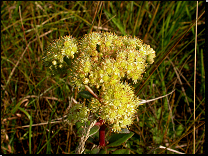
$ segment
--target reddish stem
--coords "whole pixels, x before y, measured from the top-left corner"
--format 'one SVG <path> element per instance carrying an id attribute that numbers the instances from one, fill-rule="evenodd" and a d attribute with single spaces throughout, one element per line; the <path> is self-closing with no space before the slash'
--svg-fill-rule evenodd
<path id="1" fill-rule="evenodd" d="M 101 123 L 99 131 L 99 144 L 101 147 L 105 146 L 105 129 L 106 127 L 102 119 L 98 122 Z"/>
<path id="2" fill-rule="evenodd" d="M 104 124 L 100 127 L 99 134 L 99 144 L 101 147 L 105 146 L 105 130 L 106 126 Z"/>

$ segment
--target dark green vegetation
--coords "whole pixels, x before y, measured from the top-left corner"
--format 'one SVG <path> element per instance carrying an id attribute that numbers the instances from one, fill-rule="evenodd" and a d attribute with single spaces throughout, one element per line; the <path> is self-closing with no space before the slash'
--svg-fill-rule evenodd
<path id="1" fill-rule="evenodd" d="M 93 1 L 85 2 L 80 1 L 76 2 L 45 2 L 41 1 L 35 2 L 4 2 L 1 3 L 1 153 L 39 153 L 43 154 L 48 153 L 74 153 L 79 138 L 76 132 L 76 126 L 72 126 L 65 123 L 61 120 L 53 120 L 63 117 L 69 104 L 69 97 L 76 96 L 77 101 L 83 100 L 80 96 L 73 95 L 71 91 L 73 88 L 65 75 L 51 77 L 43 63 L 42 58 L 45 48 L 55 39 L 69 34 L 80 39 L 83 35 L 92 31 L 109 31 L 117 33 L 119 35 L 126 35 L 137 36 L 152 47 L 156 52 L 155 62 L 144 75 L 144 79 L 134 86 L 136 95 L 145 100 L 152 99 L 166 94 L 175 89 L 174 93 L 162 99 L 140 106 L 134 122 L 130 129 L 134 134 L 127 142 L 110 150 L 120 153 L 129 152 L 133 154 L 140 153 L 174 153 L 158 147 L 161 145 L 185 153 L 194 153 L 193 146 L 195 142 L 195 153 L 205 153 L 205 72 L 204 68 L 205 34 L 205 2 L 199 2 L 199 7 L 198 14 L 200 19 L 198 20 L 196 80 L 196 102 L 195 141 L 193 136 L 194 126 L 194 68 L 195 34 L 196 2 L 192 1 L 164 2 L 130 2 L 97 2 Z M 86 142 L 86 152 L 92 149 L 93 145 L 90 140 Z"/>

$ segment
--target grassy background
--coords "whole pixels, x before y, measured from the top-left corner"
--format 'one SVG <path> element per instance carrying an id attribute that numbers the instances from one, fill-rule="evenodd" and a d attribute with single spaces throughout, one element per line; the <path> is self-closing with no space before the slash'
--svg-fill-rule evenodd
<path id="1" fill-rule="evenodd" d="M 62 36 L 69 35 L 80 38 L 85 34 L 94 31 L 109 31 L 117 33 L 117 35 L 127 35 L 136 36 L 140 38 L 146 43 L 151 45 L 156 52 L 156 56 L 155 62 L 147 71 L 144 75 L 144 79 L 134 86 L 136 94 L 142 99 L 150 99 L 167 94 L 175 89 L 174 93 L 167 97 L 144 105 L 139 107 L 134 123 L 130 128 L 135 134 L 126 144 L 119 147 L 129 149 L 133 153 L 173 153 L 159 148 L 159 144 L 184 153 L 193 153 L 195 144 L 195 153 L 205 153 L 205 73 L 204 69 L 205 33 L 205 2 L 200 1 L 199 4 L 198 14 L 200 18 L 197 23 L 198 29 L 197 37 L 198 41 L 197 45 L 196 84 L 196 104 L 195 141 L 193 136 L 194 124 L 194 68 L 195 34 L 196 2 L 192 1 L 163 2 L 151 1 L 136 1 L 106 2 L 86 1 L 69 2 L 39 1 L 35 2 L 27 1 L 3 1 L 1 4 L 1 153 L 43 153 L 73 153 L 77 145 L 78 139 L 75 128 L 60 121 L 48 124 L 47 122 L 62 117 L 67 108 L 71 91 L 71 87 L 66 77 L 51 77 L 46 69 L 43 65 L 42 59 L 44 50 L 50 42 Z M 85 148 L 92 149 L 92 145 L 88 141 Z M 27 125 L 37 124 L 39 125 L 28 126 Z"/>

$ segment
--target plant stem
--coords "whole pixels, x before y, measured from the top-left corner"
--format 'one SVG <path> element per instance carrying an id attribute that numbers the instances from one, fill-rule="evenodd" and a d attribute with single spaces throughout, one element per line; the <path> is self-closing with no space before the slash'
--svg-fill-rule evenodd
<path id="1" fill-rule="evenodd" d="M 99 135 L 99 144 L 101 147 L 105 146 L 105 128 L 106 128 L 105 124 L 103 124 L 100 126 Z"/>

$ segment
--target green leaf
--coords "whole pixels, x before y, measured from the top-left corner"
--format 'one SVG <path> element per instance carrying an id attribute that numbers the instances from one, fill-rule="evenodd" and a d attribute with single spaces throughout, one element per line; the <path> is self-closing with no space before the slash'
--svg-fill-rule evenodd
<path id="1" fill-rule="evenodd" d="M 113 148 L 115 147 L 111 148 L 107 148 L 107 151 L 114 151 L 118 148 Z"/>
<path id="2" fill-rule="evenodd" d="M 91 136 L 98 132 L 99 130 L 99 126 L 96 125 L 94 126 L 90 129 L 90 133 L 89 136 Z"/>
<path id="3" fill-rule="evenodd" d="M 133 136 L 135 134 L 132 132 L 128 133 L 124 134 L 126 133 L 120 134 L 115 134 L 110 138 L 109 142 L 113 142 L 108 145 L 106 146 L 109 147 L 111 146 L 112 147 L 118 146 L 125 142 Z"/>
<path id="4" fill-rule="evenodd" d="M 77 136 L 80 137 L 81 137 L 81 136 L 83 132 L 83 128 L 85 127 L 85 123 L 79 122 L 77 122 L 75 123 L 77 131 Z M 90 135 L 88 136 L 91 136 L 95 134 L 99 129 L 99 127 L 97 131 L 97 128 L 94 126 L 95 127 L 90 130 Z M 87 121 L 86 123 L 87 129 L 90 124 L 90 121 Z M 84 135 L 86 135 L 85 133 Z"/>
<path id="5" fill-rule="evenodd" d="M 120 149 L 115 151 L 111 154 L 130 154 L 130 150 L 126 149 Z"/>
<path id="6" fill-rule="evenodd" d="M 85 123 L 80 122 L 76 122 L 75 126 L 76 125 L 77 132 L 77 136 L 80 137 L 81 137 L 83 129 Z"/>
<path id="7" fill-rule="evenodd" d="M 88 91 L 82 91 L 77 94 L 84 98 L 89 99 L 93 97 L 93 95 Z"/>
<path id="8" fill-rule="evenodd" d="M 101 154 L 108 154 L 107 151 L 106 147 L 105 149 L 103 149 L 98 153 Z"/>
<path id="9" fill-rule="evenodd" d="M 98 154 L 100 150 L 97 146 L 96 148 L 93 149 L 90 154 Z"/>

